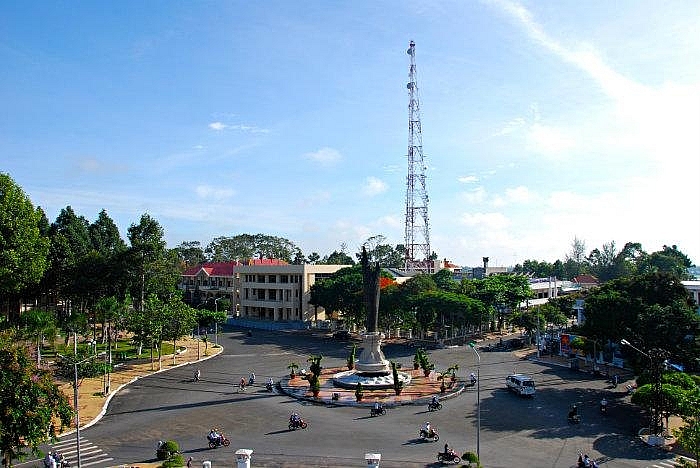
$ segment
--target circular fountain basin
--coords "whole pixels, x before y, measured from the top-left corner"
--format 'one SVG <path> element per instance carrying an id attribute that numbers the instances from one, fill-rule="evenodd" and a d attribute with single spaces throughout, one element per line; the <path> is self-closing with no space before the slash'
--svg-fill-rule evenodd
<path id="1" fill-rule="evenodd" d="M 365 390 L 393 388 L 394 382 L 392 374 L 375 374 L 359 373 L 354 370 L 349 370 L 334 374 L 333 379 L 333 383 L 337 386 L 343 388 L 355 388 L 359 382 Z M 398 372 L 399 381 L 403 382 L 403 386 L 407 387 L 411 380 L 411 376 L 403 372 Z"/>

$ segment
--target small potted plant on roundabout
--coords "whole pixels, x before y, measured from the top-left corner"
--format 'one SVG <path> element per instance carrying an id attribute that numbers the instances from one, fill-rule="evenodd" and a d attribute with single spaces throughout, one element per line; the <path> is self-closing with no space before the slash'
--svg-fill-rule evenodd
<path id="1" fill-rule="evenodd" d="M 364 393 L 362 385 L 359 381 L 356 386 L 355 393 L 356 401 L 358 402 L 362 401 Z"/>
<path id="2" fill-rule="evenodd" d="M 291 362 L 287 367 L 290 371 L 290 378 L 293 379 L 296 377 L 296 371 L 299 367 L 298 363 L 295 362 Z"/>
<path id="3" fill-rule="evenodd" d="M 395 362 L 391 362 L 393 381 L 393 385 L 396 397 L 400 395 L 402 391 L 404 386 L 404 382 L 399 379 L 397 368 L 397 364 Z"/>
<path id="4" fill-rule="evenodd" d="M 356 346 L 357 345 L 353 344 L 352 349 L 347 359 L 347 364 L 348 370 L 353 370 L 354 368 L 354 364 L 356 356 Z"/>

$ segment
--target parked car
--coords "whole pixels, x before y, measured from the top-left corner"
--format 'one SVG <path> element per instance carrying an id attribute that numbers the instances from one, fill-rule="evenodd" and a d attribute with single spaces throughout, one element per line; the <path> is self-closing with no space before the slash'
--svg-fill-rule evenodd
<path id="1" fill-rule="evenodd" d="M 334 339 L 343 340 L 347 340 L 351 338 L 350 333 L 348 330 L 339 330 L 335 332 L 332 335 Z"/>

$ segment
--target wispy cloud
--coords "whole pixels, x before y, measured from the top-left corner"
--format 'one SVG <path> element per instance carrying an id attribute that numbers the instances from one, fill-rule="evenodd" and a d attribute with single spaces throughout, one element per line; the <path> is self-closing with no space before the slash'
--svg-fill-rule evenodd
<path id="1" fill-rule="evenodd" d="M 462 176 L 457 179 L 460 183 L 464 183 L 466 184 L 478 182 L 478 177 L 473 175 L 468 175 L 470 176 Z"/>
<path id="2" fill-rule="evenodd" d="M 342 154 L 338 150 L 328 147 L 324 147 L 314 152 L 305 153 L 303 156 L 304 158 L 318 163 L 322 165 L 328 166 L 333 165 L 337 163 L 342 160 Z"/>
<path id="3" fill-rule="evenodd" d="M 507 122 L 498 130 L 491 135 L 493 137 L 504 136 L 513 133 L 518 130 L 523 128 L 526 124 L 526 120 L 521 117 L 517 117 Z"/>
<path id="4" fill-rule="evenodd" d="M 77 158 L 75 162 L 78 171 L 93 174 L 103 174 L 119 172 L 128 172 L 128 167 L 124 164 L 116 164 L 113 162 L 104 160 L 100 158 L 89 156 Z"/>
<path id="5" fill-rule="evenodd" d="M 230 130 L 239 131 L 244 133 L 259 134 L 265 134 L 269 133 L 269 129 L 261 128 L 253 125 L 237 124 L 226 124 L 218 121 L 207 124 L 209 128 L 216 131 Z"/>
<path id="6" fill-rule="evenodd" d="M 487 197 L 487 193 L 485 189 L 480 186 L 466 192 L 462 192 L 460 195 L 460 199 L 466 203 L 471 204 L 480 204 L 484 202 Z"/>
<path id="7" fill-rule="evenodd" d="M 464 213 L 459 219 L 460 224 L 470 227 L 479 227 L 480 229 L 493 230 L 505 229 L 509 226 L 510 222 L 504 214 L 497 212 L 490 212 L 488 213 Z"/>
<path id="8" fill-rule="evenodd" d="M 530 38 L 547 50 L 586 73 L 612 101 L 615 107 L 614 114 L 608 121 L 615 121 L 614 133 L 603 144 L 608 145 L 612 144 L 638 150 L 660 162 L 695 160 L 700 152 L 700 140 L 697 136 L 697 130 L 700 126 L 700 83 L 683 85 L 667 82 L 657 88 L 646 86 L 623 75 L 605 63 L 593 46 L 579 43 L 574 49 L 549 36 L 523 5 L 509 0 L 493 0 L 494 4 L 513 17 L 522 25 Z M 573 144 L 572 140 L 561 132 L 543 127 L 536 130 L 531 137 L 531 142 L 546 150 L 561 151 Z"/>
<path id="9" fill-rule="evenodd" d="M 212 199 L 219 200 L 231 198 L 235 193 L 234 189 L 216 187 L 209 185 L 198 185 L 195 190 L 196 195 L 201 199 Z"/>
<path id="10" fill-rule="evenodd" d="M 376 177 L 370 176 L 366 180 L 364 185 L 362 191 L 366 196 L 375 196 L 382 193 L 386 191 L 388 187 L 386 183 Z"/>
<path id="11" fill-rule="evenodd" d="M 535 123 L 529 129 L 527 139 L 528 147 L 535 152 L 552 157 L 560 157 L 564 156 L 566 152 L 575 146 L 575 142 L 574 138 L 566 134 L 562 129 Z"/>

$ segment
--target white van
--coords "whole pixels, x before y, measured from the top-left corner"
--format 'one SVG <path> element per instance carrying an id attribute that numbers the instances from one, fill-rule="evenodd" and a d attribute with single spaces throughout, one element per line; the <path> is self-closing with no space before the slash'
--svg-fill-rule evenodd
<path id="1" fill-rule="evenodd" d="M 512 374 L 506 377 L 506 384 L 507 388 L 521 396 L 534 396 L 535 392 L 535 383 L 533 379 L 529 376 L 522 374 Z"/>

